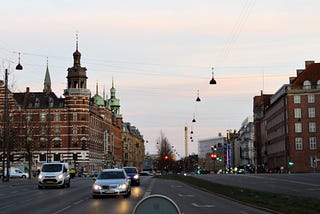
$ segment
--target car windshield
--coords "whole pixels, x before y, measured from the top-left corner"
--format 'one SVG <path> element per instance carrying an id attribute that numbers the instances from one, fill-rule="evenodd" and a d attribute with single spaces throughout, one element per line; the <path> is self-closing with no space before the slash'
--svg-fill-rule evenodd
<path id="1" fill-rule="evenodd" d="M 125 178 L 125 174 L 121 171 L 112 171 L 108 172 L 102 172 L 98 175 L 97 179 L 123 179 Z"/>
<path id="2" fill-rule="evenodd" d="M 127 173 L 137 173 L 137 170 L 134 168 L 124 168 Z"/>
<path id="3" fill-rule="evenodd" d="M 60 164 L 51 164 L 47 165 L 43 165 L 42 170 L 44 172 L 57 172 L 62 170 L 62 165 Z"/>

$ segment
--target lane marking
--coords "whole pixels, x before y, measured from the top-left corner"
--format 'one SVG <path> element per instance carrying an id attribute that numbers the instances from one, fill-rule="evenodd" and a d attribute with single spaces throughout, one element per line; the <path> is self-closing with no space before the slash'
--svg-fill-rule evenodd
<path id="1" fill-rule="evenodd" d="M 151 194 L 152 188 L 155 182 L 155 178 L 154 180 L 153 178 L 149 185 L 143 196 L 143 198 L 147 197 Z"/>
<path id="2" fill-rule="evenodd" d="M 207 208 L 216 207 L 215 205 L 199 205 L 195 203 L 192 203 L 193 206 L 198 207 L 203 207 Z"/>
<path id="3" fill-rule="evenodd" d="M 77 205 L 84 201 L 85 200 L 81 200 L 74 202 L 74 205 Z"/>
<path id="4" fill-rule="evenodd" d="M 57 214 L 62 212 L 72 207 L 70 206 L 68 206 L 55 212 L 52 214 Z"/>
<path id="5" fill-rule="evenodd" d="M 179 197 L 194 197 L 194 195 L 188 195 L 178 194 Z"/>

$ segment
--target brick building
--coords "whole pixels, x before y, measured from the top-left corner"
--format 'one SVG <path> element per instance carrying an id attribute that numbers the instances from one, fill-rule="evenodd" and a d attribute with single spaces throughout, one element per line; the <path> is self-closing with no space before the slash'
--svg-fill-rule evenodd
<path id="1" fill-rule="evenodd" d="M 114 85 L 112 81 L 111 96 L 108 100 L 98 94 L 98 86 L 97 86 L 95 95 L 91 97 L 91 93 L 87 86 L 86 68 L 81 66 L 80 61 L 81 57 L 77 42 L 76 50 L 73 54 L 73 66 L 68 68 L 67 81 L 67 89 L 64 90 L 64 97 L 57 97 L 55 93 L 51 91 L 51 81 L 48 66 L 45 74 L 44 87 L 42 92 L 31 92 L 29 86 L 24 93 L 18 93 L 8 92 L 8 117 L 6 117 L 4 109 L 5 104 L 5 85 L 3 81 L 0 81 L 0 108 L 1 130 L 0 135 L 3 136 L 3 131 L 4 121 L 8 119 L 11 150 L 11 155 L 10 159 L 13 164 L 26 163 L 30 155 L 32 158 L 32 165 L 53 161 L 60 161 L 67 162 L 92 170 L 96 170 L 106 166 L 122 166 L 122 117 L 120 113 L 120 100 L 116 98 Z M 1 149 L 5 143 L 1 139 Z"/>
<path id="2" fill-rule="evenodd" d="M 320 170 L 317 161 L 320 157 L 320 148 L 317 142 L 320 138 L 320 123 L 319 119 L 320 113 L 320 64 L 313 61 L 305 61 L 305 69 L 298 69 L 296 77 L 290 77 L 289 84 L 283 85 L 275 94 L 264 96 L 262 92 L 261 95 L 254 98 L 255 127 L 255 138 L 257 146 L 256 148 L 260 150 L 258 153 L 258 163 L 261 167 L 263 165 L 269 169 L 279 171 L 302 172 L 319 172 Z M 290 161 L 293 165 L 289 165 Z"/>

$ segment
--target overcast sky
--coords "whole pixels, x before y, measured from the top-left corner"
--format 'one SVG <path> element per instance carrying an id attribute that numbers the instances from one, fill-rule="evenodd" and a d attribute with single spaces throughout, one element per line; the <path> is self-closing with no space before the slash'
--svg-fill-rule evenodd
<path id="1" fill-rule="evenodd" d="M 72 54 L 75 50 L 77 31 L 79 36 L 79 50 L 82 55 L 81 65 L 87 67 L 87 85 L 93 96 L 96 92 L 96 84 L 100 85 L 98 93 L 103 96 L 104 87 L 109 97 L 113 77 L 116 89 L 116 96 L 120 99 L 122 119 L 137 127 L 148 142 L 145 149 L 150 153 L 155 153 L 156 149 L 155 142 L 162 131 L 181 157 L 185 156 L 184 125 L 193 130 L 193 142 L 189 141 L 188 153 L 197 153 L 197 140 L 218 136 L 219 132 L 225 136 L 228 129 L 239 129 L 244 119 L 253 114 L 253 97 L 260 94 L 261 89 L 266 93 L 274 93 L 284 84 L 288 83 L 289 77 L 296 75 L 296 69 L 304 68 L 304 61 L 309 60 L 319 61 L 320 53 L 320 16 L 319 12 L 320 0 L 270 0 L 266 1 L 244 0 L 193 0 L 130 0 L 113 1 L 105 0 L 30 0 L 26 1 L 10 0 L 2 2 L 0 9 L 0 41 L 1 79 L 3 79 L 4 68 L 11 67 L 9 79 L 15 90 L 20 92 L 29 86 L 31 91 L 42 91 L 47 61 L 47 56 L 53 89 L 57 96 L 62 96 L 67 82 L 67 68 L 73 65 Z M 21 63 L 24 67 L 24 71 L 13 71 L 19 56 L 16 52 L 21 52 Z M 209 85 L 213 69 L 217 85 Z M 196 102 L 198 92 L 202 102 Z M 194 115 L 197 122 L 191 123 Z"/>

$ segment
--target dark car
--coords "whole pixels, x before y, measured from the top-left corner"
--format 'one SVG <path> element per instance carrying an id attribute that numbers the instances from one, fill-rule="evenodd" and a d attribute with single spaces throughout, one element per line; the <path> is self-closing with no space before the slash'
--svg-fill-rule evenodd
<path id="1" fill-rule="evenodd" d="M 128 176 L 131 180 L 131 185 L 134 185 L 139 186 L 140 184 L 140 178 L 139 173 L 136 167 L 132 167 L 126 166 L 128 167 L 123 167 L 123 168 Z"/>

